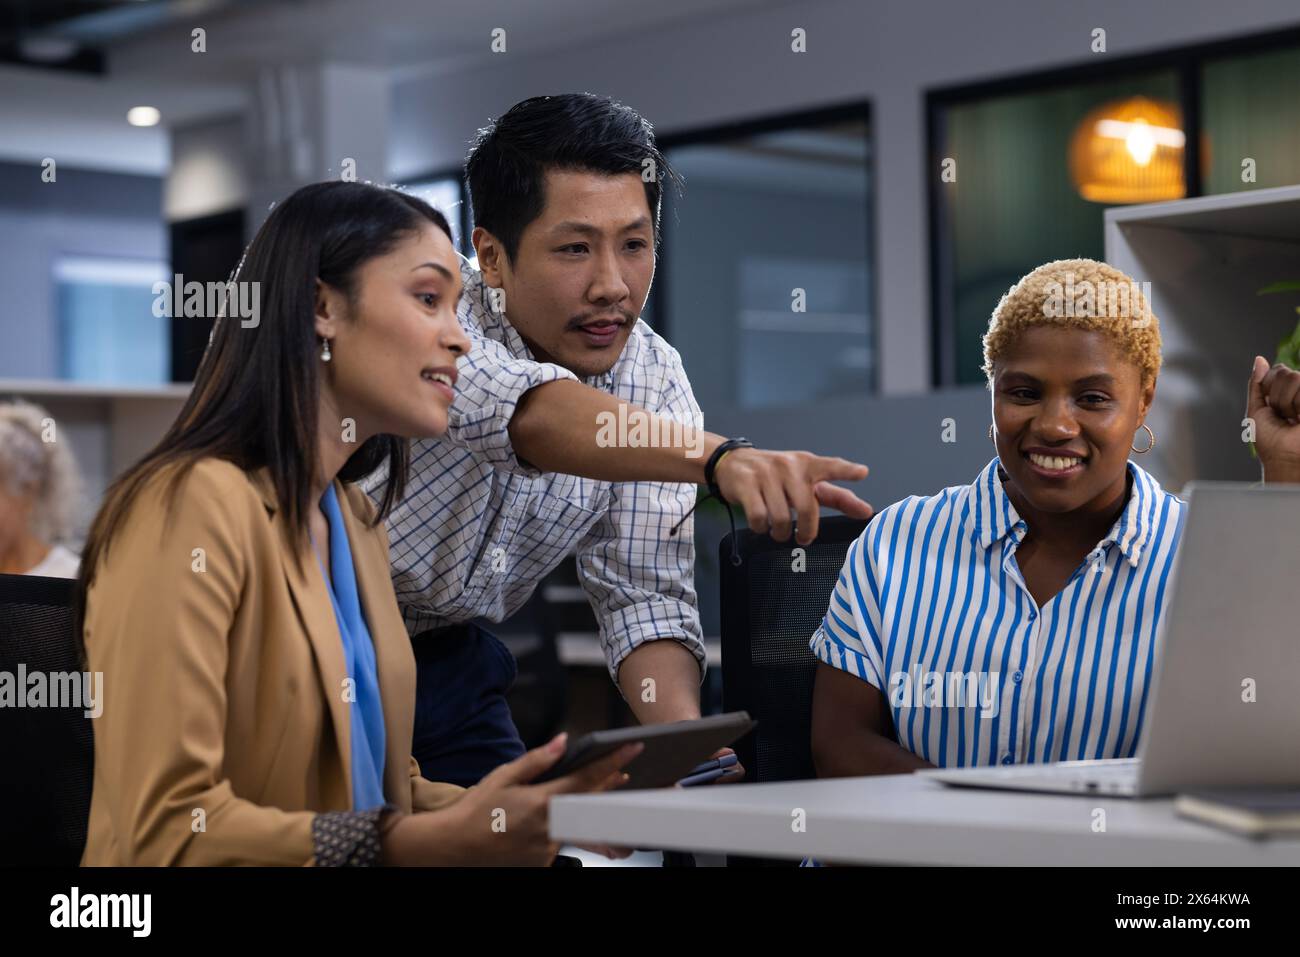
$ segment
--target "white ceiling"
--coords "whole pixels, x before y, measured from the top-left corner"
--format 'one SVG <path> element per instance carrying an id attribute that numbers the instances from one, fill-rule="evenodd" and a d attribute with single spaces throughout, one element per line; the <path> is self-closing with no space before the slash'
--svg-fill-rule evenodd
<path id="1" fill-rule="evenodd" d="M 93 76 L 0 65 L 0 159 L 35 162 L 52 155 L 71 165 L 160 175 L 168 165 L 167 127 L 240 112 L 256 71 L 268 64 L 340 62 L 388 70 L 395 79 L 469 68 L 492 59 L 508 69 L 513 58 L 530 58 L 605 43 L 693 18 L 704 19 L 788 4 L 791 0 L 620 0 L 363 0 L 175 0 L 160 7 L 155 24 L 135 25 L 124 37 L 106 29 L 101 35 L 108 62 L 107 75 Z M 124 120 L 127 109 L 142 104 L 157 106 L 164 125 L 150 129 L 131 128 Z M 492 31 L 498 27 L 506 29 L 506 54 L 491 52 Z M 199 26 L 206 31 L 206 53 L 191 51 L 191 31 Z"/>

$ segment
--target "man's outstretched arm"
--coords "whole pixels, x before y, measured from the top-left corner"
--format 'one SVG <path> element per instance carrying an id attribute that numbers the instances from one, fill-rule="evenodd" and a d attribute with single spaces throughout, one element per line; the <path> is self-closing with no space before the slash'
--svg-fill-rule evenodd
<path id="1" fill-rule="evenodd" d="M 540 471 L 569 473 L 604 481 L 657 481 L 703 483 L 705 464 L 725 438 L 709 432 L 698 433 L 702 439 L 675 446 L 634 446 L 598 442 L 602 421 L 618 421 L 620 406 L 625 406 L 624 419 L 632 422 L 631 415 L 646 416 L 656 436 L 675 434 L 661 418 L 601 391 L 572 380 L 562 379 L 532 387 L 518 400 L 507 431 L 516 456 Z M 817 537 L 819 505 L 832 508 L 852 517 L 869 518 L 873 508 L 849 490 L 829 483 L 837 481 L 859 481 L 868 475 L 868 467 L 839 458 L 818 456 L 807 452 L 736 449 L 725 454 L 714 475 L 726 500 L 743 507 L 750 529 L 784 541 L 791 536 L 791 512 L 797 514 L 799 544 L 808 544 Z"/>

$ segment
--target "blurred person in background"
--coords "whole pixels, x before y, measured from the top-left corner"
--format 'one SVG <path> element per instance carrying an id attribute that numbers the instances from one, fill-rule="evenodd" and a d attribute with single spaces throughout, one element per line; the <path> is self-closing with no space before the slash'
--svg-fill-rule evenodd
<path id="1" fill-rule="evenodd" d="M 69 539 L 79 500 L 80 480 L 74 457 L 65 442 L 44 439 L 52 418 L 43 408 L 21 401 L 0 403 L 0 574 L 22 574 L 51 577 L 76 578 L 80 558 L 62 543 Z"/>

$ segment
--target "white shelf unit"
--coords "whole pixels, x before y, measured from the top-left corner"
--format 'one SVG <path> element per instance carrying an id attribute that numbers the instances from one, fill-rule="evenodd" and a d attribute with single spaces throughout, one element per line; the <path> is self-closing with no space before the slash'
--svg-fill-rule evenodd
<path id="1" fill-rule="evenodd" d="M 1260 468 L 1242 439 L 1246 386 L 1254 356 L 1260 354 L 1272 361 L 1279 341 L 1296 327 L 1300 294 L 1257 295 L 1259 289 L 1282 280 L 1300 280 L 1300 185 L 1296 185 L 1106 210 L 1105 217 L 1105 253 L 1107 261 L 1140 282 L 1151 282 L 1152 306 L 1160 322 L 1163 344 L 1163 366 L 1148 423 L 1158 437 L 1157 447 L 1149 456 L 1134 456 L 1169 489 L 1177 492 L 1191 479 L 1258 481 Z"/>
<path id="2" fill-rule="evenodd" d="M 0 379 L 0 400 L 23 399 L 45 408 L 55 421 L 56 435 L 69 441 L 84 483 L 84 495 L 78 517 L 76 538 L 80 539 L 108 484 L 156 444 L 178 414 L 191 388 L 189 384 L 153 386 L 113 386 L 51 380 Z"/>

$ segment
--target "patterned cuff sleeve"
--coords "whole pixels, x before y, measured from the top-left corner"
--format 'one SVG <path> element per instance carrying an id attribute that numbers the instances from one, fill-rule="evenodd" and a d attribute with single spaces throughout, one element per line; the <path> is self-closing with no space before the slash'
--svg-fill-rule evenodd
<path id="1" fill-rule="evenodd" d="M 518 459 L 511 444 L 508 429 L 519 402 L 525 393 L 541 385 L 563 379 L 578 381 L 574 373 L 557 365 L 499 355 L 499 346 L 495 353 L 469 357 L 460 364 L 456 399 L 451 407 L 446 438 L 454 444 L 470 450 L 499 470 L 529 476 L 541 475 L 540 471 Z M 474 350 L 479 351 L 481 341 L 475 340 Z"/>
<path id="2" fill-rule="evenodd" d="M 381 863 L 380 820 L 385 813 L 396 808 L 387 805 L 367 811 L 320 812 L 312 820 L 312 834 L 316 866 L 327 867 L 351 867 L 376 866 Z"/>
<path id="3" fill-rule="evenodd" d="M 656 600 L 650 600 L 614 610 L 600 621 L 600 635 L 609 673 L 617 687 L 621 664 L 631 653 L 646 643 L 658 640 L 676 641 L 695 657 L 703 681 L 707 671 L 707 650 L 701 636 L 698 610 L 690 601 L 655 596 Z"/>

